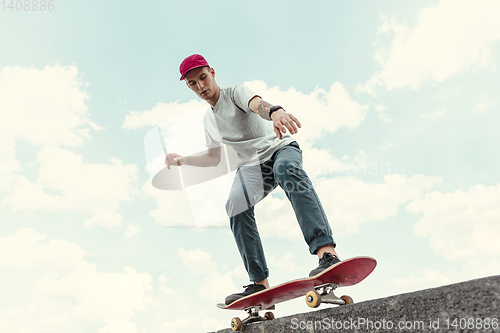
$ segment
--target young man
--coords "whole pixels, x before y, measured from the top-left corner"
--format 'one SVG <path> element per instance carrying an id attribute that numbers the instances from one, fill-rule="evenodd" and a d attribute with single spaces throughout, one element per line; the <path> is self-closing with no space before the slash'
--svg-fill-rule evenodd
<path id="1" fill-rule="evenodd" d="M 180 66 L 181 78 L 196 95 L 207 102 L 211 107 L 204 119 L 208 151 L 202 156 L 181 156 L 175 153 L 168 154 L 165 162 L 168 168 L 172 165 L 189 165 L 202 167 L 217 166 L 221 159 L 221 144 L 231 145 L 236 151 L 241 161 L 226 205 L 226 210 L 230 219 L 230 226 L 245 267 L 253 284 L 246 286 L 243 292 L 230 295 L 224 301 L 229 304 L 240 298 L 269 287 L 268 278 L 269 274 L 261 241 L 256 225 L 253 207 L 276 187 L 281 186 L 291 203 L 311 254 L 317 254 L 319 258 L 319 266 L 310 272 L 310 277 L 340 261 L 335 251 L 335 244 L 329 224 L 318 197 L 309 178 L 302 168 L 302 154 L 297 142 L 292 139 L 291 135 L 296 134 L 301 125 L 298 119 L 280 106 L 272 106 L 243 85 L 234 85 L 220 89 L 215 80 L 215 72 L 201 55 L 194 54 L 184 59 Z"/>

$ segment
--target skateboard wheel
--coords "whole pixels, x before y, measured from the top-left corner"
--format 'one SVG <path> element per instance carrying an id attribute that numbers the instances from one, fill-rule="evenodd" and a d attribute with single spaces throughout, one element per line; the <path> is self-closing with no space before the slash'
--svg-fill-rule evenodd
<path id="1" fill-rule="evenodd" d="M 315 291 L 309 291 L 306 295 L 306 302 L 308 306 L 312 308 L 316 308 L 320 306 L 321 302 L 321 296 Z"/>
<path id="2" fill-rule="evenodd" d="M 354 303 L 353 299 L 349 296 L 345 295 L 344 295 L 339 298 L 345 301 L 345 305 L 352 304 Z"/>
<path id="3" fill-rule="evenodd" d="M 271 320 L 275 319 L 275 317 L 273 313 L 274 312 L 266 312 L 264 316 L 267 320 Z"/>
<path id="4" fill-rule="evenodd" d="M 231 320 L 231 329 L 234 331 L 239 331 L 242 327 L 242 321 L 237 317 L 236 317 Z"/>

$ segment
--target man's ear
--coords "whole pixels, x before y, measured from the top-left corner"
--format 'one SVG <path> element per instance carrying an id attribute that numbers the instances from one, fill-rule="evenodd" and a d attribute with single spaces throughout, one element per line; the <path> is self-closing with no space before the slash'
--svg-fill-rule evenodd
<path id="1" fill-rule="evenodd" d="M 210 68 L 210 71 L 213 77 L 215 77 L 215 72 L 214 68 Z"/>

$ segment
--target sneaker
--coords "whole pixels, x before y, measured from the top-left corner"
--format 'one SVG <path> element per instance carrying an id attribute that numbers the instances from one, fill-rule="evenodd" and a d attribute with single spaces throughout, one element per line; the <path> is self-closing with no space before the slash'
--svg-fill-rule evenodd
<path id="1" fill-rule="evenodd" d="M 243 292 L 239 293 L 232 294 L 226 297 L 225 302 L 226 305 L 228 305 L 239 299 L 252 294 L 266 289 L 264 285 L 254 283 L 249 285 L 244 286 L 242 287 L 246 289 Z"/>
<path id="2" fill-rule="evenodd" d="M 314 276 L 320 273 L 326 269 L 334 265 L 340 261 L 336 256 L 330 253 L 326 252 L 321 256 L 323 257 L 319 259 L 319 266 L 311 271 L 309 274 L 309 278 L 310 277 Z"/>

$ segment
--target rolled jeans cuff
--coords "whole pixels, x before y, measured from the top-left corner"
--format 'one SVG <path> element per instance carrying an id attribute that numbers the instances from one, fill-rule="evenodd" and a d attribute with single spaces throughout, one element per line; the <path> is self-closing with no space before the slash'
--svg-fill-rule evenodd
<path id="1" fill-rule="evenodd" d="M 251 282 L 256 282 L 261 281 L 269 277 L 269 270 L 267 269 L 266 271 L 258 273 L 249 272 L 249 278 Z"/>
<path id="2" fill-rule="evenodd" d="M 309 249 L 311 254 L 316 254 L 318 250 L 319 249 L 324 246 L 333 244 L 334 247 L 336 247 L 336 244 L 333 238 L 333 236 L 329 235 L 323 235 L 314 239 L 309 245 Z"/>

